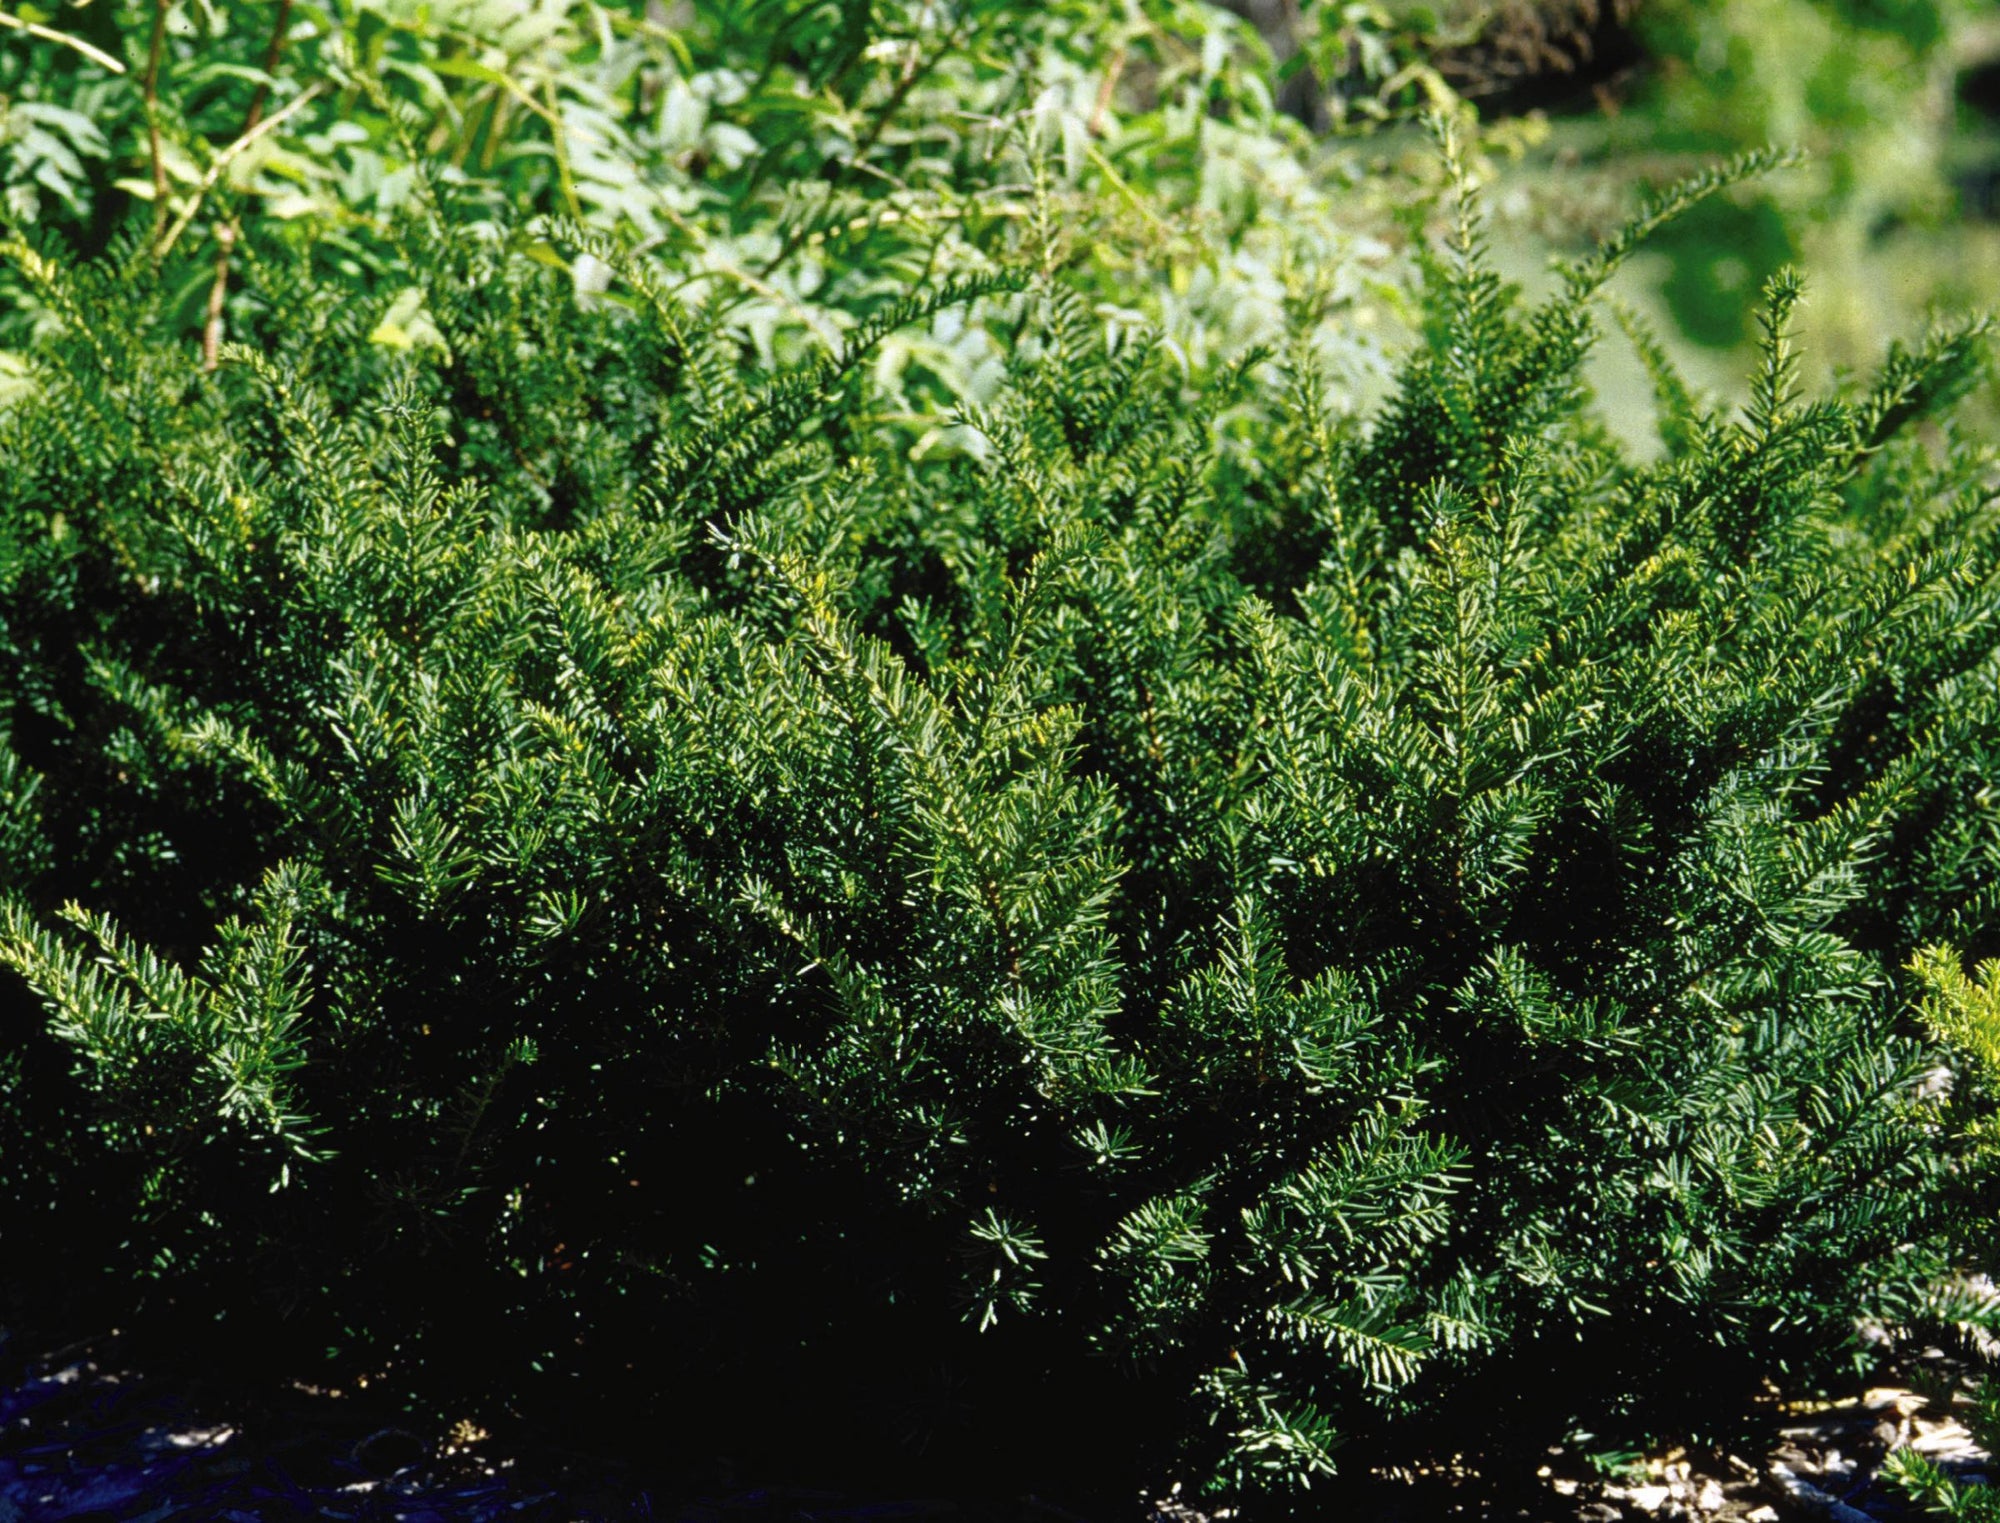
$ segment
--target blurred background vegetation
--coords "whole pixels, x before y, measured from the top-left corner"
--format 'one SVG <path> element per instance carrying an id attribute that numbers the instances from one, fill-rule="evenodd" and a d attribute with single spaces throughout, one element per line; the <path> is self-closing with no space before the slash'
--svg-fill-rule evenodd
<path id="1" fill-rule="evenodd" d="M 1461 0 L 1442 9 L 1396 0 L 1388 6 L 1320 6 L 1258 17 L 1297 70 L 1328 82 L 1312 91 L 1330 124 L 1409 102 L 1411 84 L 1391 70 L 1398 59 L 1418 60 L 1480 113 L 1490 135 L 1512 122 L 1503 170 L 1506 243 L 1524 271 L 1550 250 L 1575 250 L 1623 214 L 1634 182 L 1656 183 L 1727 154 L 1772 143 L 1804 150 L 1805 164 L 1733 198 L 1718 198 L 1664 232 L 1634 271 L 1624 293 L 1657 312 L 1684 365 L 1718 383 L 1742 370 L 1764 281 L 1786 263 L 1807 271 L 1811 298 L 1802 314 L 1801 344 L 1822 369 L 1860 367 L 1888 336 L 1912 332 L 1934 310 L 1992 309 L 2000 295 L 2000 8 L 1978 0 Z"/>
<path id="2" fill-rule="evenodd" d="M 418 189 L 415 159 L 501 216 L 560 215 L 592 225 L 680 270 L 681 295 L 727 313 L 754 364 L 833 338 L 919 274 L 973 269 L 1022 255 L 1092 272 L 1107 323 L 1156 322 L 1195 368 L 1277 339 L 1302 303 L 1318 317 L 1321 348 L 1356 404 L 1365 402 L 1401 319 L 1405 233 L 1433 205 L 1437 170 L 1412 117 L 1432 105 L 1477 112 L 1507 268 L 1532 284 L 1551 253 L 1573 252 L 1628 211 L 1638 191 L 1737 150 L 1775 142 L 1807 150 L 1807 163 L 1684 220 L 1659 241 L 1623 286 L 1698 378 L 1720 386 L 1741 366 L 1763 280 L 1788 261 L 1811 272 L 1801 340 L 1820 366 L 1853 366 L 1936 308 L 1992 307 L 2000 295 L 2000 8 L 1973 0 L 1234 0 L 1228 9 L 1199 0 L 708 0 L 29 0 L 0 14 L 0 218 L 56 253 L 126 247 L 177 257 L 184 317 L 211 353 L 226 335 L 242 260 L 339 259 L 381 271 L 381 342 L 426 342 L 422 294 L 395 277 L 394 217 Z M 889 344 L 875 370 L 885 412 L 922 420 L 942 402 L 980 398 L 996 371 L 977 320 Z M 36 309 L 17 287 L 0 303 L 0 388 Z M 1600 366 L 1607 404 L 1619 415 L 1638 371 L 1612 355 Z"/>
<path id="3" fill-rule="evenodd" d="M 987 268 L 1004 258 L 1075 267 L 1101 296 L 1107 322 L 1156 321 L 1193 367 L 1278 337 L 1293 302 L 1315 302 L 1336 368 L 1361 375 L 1377 364 L 1376 312 L 1396 291 L 1381 192 L 1360 184 L 1358 165 L 1309 165 L 1309 135 L 1272 105 L 1269 56 L 1250 29 L 1201 0 L 1023 5 L 982 0 L 752 0 L 724 6 L 583 0 L 88 0 L 17 9 L 0 35 L 0 189 L 9 223 L 57 255 L 118 248 L 180 261 L 183 315 L 211 354 L 226 335 L 235 267 L 248 258 L 342 259 L 382 274 L 382 343 L 427 342 L 421 295 L 397 278 L 396 217 L 424 189 L 423 162 L 442 193 L 490 204 L 497 220 L 549 214 L 589 224 L 677 272 L 674 293 L 742 333 L 746 363 L 767 365 L 819 343 L 905 293 L 913 278 Z M 940 400 L 982 400 L 998 369 L 979 327 L 954 316 L 885 346 L 873 370 L 885 410 L 928 416 Z M 0 350 L 39 318 L 19 288 L 0 314 Z M 587 257 L 574 270 L 581 293 L 602 282 Z"/>

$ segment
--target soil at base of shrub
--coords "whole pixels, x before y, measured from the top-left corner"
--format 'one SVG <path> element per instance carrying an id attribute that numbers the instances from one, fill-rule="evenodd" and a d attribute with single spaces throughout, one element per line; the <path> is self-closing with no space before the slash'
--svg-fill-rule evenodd
<path id="1" fill-rule="evenodd" d="M 1043 1497 L 865 1498 L 795 1486 L 759 1485 L 720 1458 L 699 1473 L 646 1460 L 517 1441 L 502 1447 L 469 1422 L 448 1428 L 414 1422 L 364 1393 L 225 1386 L 182 1371 L 158 1377 L 130 1367 L 116 1332 L 52 1348 L 0 1328 L 0 1523 L 161 1523 L 198 1518 L 237 1523 L 300 1523 L 307 1519 L 425 1523 L 606 1523 L 670 1519 L 685 1523 L 815 1523 L 934 1519 L 946 1523 L 1129 1523 L 1103 1516 L 1087 1519 Z M 1899 1523 L 1920 1513 L 1878 1484 L 1876 1469 L 1893 1448 L 1911 1444 L 1962 1474 L 1983 1474 L 1990 1462 L 1948 1414 L 1934 1417 L 1944 1393 L 1970 1385 L 1967 1364 L 1931 1349 L 1902 1361 L 1902 1372 L 1934 1395 L 1928 1400 L 1903 1383 L 1875 1387 L 1841 1401 L 1771 1404 L 1770 1449 L 1756 1462 L 1728 1452 L 1667 1447 L 1608 1474 L 1578 1454 L 1552 1449 L 1530 1494 L 1502 1500 L 1474 1469 L 1453 1461 L 1416 1473 L 1379 1473 L 1346 1496 L 1339 1513 L 1360 1523 L 1419 1523 L 1454 1517 L 1529 1523 L 1788 1523 L 1795 1519 Z M 1155 1523 L 1217 1523 L 1174 1497 L 1130 1511 Z"/>

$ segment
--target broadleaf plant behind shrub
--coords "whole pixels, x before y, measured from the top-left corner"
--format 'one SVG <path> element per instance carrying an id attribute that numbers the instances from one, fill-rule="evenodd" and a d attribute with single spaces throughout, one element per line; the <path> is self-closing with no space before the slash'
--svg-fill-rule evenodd
<path id="1" fill-rule="evenodd" d="M 63 322 L 0 428 L 8 1083 L 0 1100 L 10 1269 L 29 1304 L 129 1300 L 133 1274 L 204 1340 L 504 1418 L 608 1394 L 647 1438 L 828 1472 L 839 1455 L 1130 1496 L 1141 1483 L 1278 1495 L 1426 1447 L 1718 1424 L 1761 1376 L 1850 1366 L 1855 1316 L 1918 1293 L 1949 1266 L 1954 1149 L 1921 1085 L 1936 1062 L 1897 975 L 1919 943 L 1988 939 L 1999 849 L 1968 779 L 1994 773 L 2000 544 L 1989 455 L 1953 435 L 1947 411 L 1980 368 L 1978 330 L 1941 331 L 1842 398 L 1798 397 L 1783 334 L 1797 284 L 1771 288 L 1765 367 L 1737 412 L 1708 411 L 1657 361 L 1664 455 L 1636 462 L 1592 415 L 1578 372 L 1621 238 L 1531 309 L 1489 272 L 1471 200 L 1430 264 L 1427 328 L 1381 416 L 1362 427 L 1330 409 L 1308 351 L 1190 386 L 1165 353 L 1104 332 L 1059 277 L 924 291 L 825 364 L 747 390 L 733 350 L 632 265 L 587 309 L 533 234 L 498 243 L 441 215 L 409 236 L 440 342 L 395 355 L 369 342 L 370 303 L 331 274 L 266 265 L 261 324 L 209 375 L 139 260 L 79 271 L 15 250 Z M 973 300 L 1019 338 L 1001 399 L 924 451 L 869 413 L 865 341 Z"/>

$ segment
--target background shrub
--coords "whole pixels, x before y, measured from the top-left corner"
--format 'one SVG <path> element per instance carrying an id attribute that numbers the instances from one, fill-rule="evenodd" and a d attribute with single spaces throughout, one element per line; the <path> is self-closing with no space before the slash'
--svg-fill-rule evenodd
<path id="1" fill-rule="evenodd" d="M 545 0 L 534 5 L 214 0 L 63 0 L 39 36 L 12 30 L 0 64 L 0 172 L 8 199 L 0 223 L 94 253 L 130 223 L 159 248 L 187 251 L 168 310 L 214 349 L 247 320 L 260 288 L 243 280 L 247 260 L 311 252 L 368 294 L 388 340 L 405 340 L 422 301 L 392 242 L 426 160 L 452 187 L 463 217 L 563 215 L 667 261 L 681 303 L 734 330 L 762 366 L 801 360 L 923 279 L 984 271 L 1027 236 L 1078 248 L 1077 287 L 1162 331 L 1194 366 L 1223 362 L 1282 335 L 1297 268 L 1320 272 L 1321 346 L 1343 375 L 1380 372 L 1379 327 L 1396 285 L 1380 195 L 1357 164 L 1310 172 L 1304 130 L 1274 109 L 1256 34 L 1202 0 L 1016 5 L 999 1 L 662 5 Z M 1002 361 L 978 323 L 919 342 L 905 333 L 876 353 L 881 408 L 922 415 L 942 400 L 982 400 Z M 0 311 L 0 345 L 17 346 L 40 312 L 37 293 L 14 282 Z M 586 260 L 575 276 L 586 293 L 603 272 Z"/>

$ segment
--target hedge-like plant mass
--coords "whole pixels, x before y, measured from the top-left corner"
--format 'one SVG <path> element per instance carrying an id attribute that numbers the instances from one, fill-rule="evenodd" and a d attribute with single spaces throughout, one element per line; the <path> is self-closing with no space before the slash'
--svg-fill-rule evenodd
<path id="1" fill-rule="evenodd" d="M 1797 283 L 1769 288 L 1764 369 L 1727 412 L 1694 402 L 1648 338 L 1664 450 L 1639 460 L 1591 413 L 1581 376 L 1602 283 L 1647 229 L 1755 162 L 1688 186 L 1527 305 L 1487 267 L 1472 199 L 1427 262 L 1424 333 L 1371 421 L 1331 408 L 1309 344 L 1196 379 L 1040 268 L 912 290 L 825 360 L 746 386 L 736 340 L 672 300 L 660 271 L 561 225 L 498 233 L 421 196 L 405 253 L 434 338 L 392 349 L 359 276 L 261 262 L 220 367 L 208 372 L 141 250 L 83 270 L 13 249 L 57 323 L 0 426 L 0 869 L 5 875 L 0 1197 L 25 1299 L 147 1296 L 200 1336 L 497 1416 L 612 1395 L 657 1440 L 763 1457 L 840 1455 L 1129 1496 L 1141 1485 L 1268 1499 L 1430 1448 L 1725 1422 L 1761 1378 L 1851 1366 L 1857 1319 L 1931 1312 L 1988 1210 L 1901 971 L 1920 944 L 1991 950 L 2000 722 L 2000 535 L 1992 453 L 1954 433 L 1949 412 L 1984 363 L 1979 329 L 1941 330 L 1838 397 L 1799 396 L 1784 335 Z M 892 331 L 945 330 L 972 304 L 1012 348 L 997 399 L 921 447 L 869 409 L 868 347 Z M 560 265 L 584 249 L 617 273 L 588 301 Z"/>

